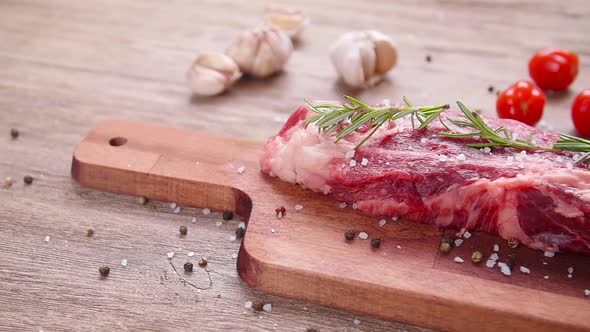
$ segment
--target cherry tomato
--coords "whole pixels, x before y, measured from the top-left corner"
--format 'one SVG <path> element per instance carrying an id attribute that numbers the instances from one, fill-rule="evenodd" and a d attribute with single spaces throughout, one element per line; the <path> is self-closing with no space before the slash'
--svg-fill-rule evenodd
<path id="1" fill-rule="evenodd" d="M 528 81 L 521 80 L 516 82 L 500 93 L 498 97 L 496 105 L 498 116 L 504 118 L 514 119 L 533 126 L 541 119 L 546 98 L 542 90 L 533 83 Z"/>
<path id="2" fill-rule="evenodd" d="M 550 48 L 539 51 L 533 56 L 529 62 L 529 72 L 532 78 L 539 87 L 543 89 L 558 91 L 565 90 L 574 80 L 578 73 L 579 62 L 577 54 L 565 49 L 554 48 Z"/>
<path id="3" fill-rule="evenodd" d="M 572 117 L 574 125 L 579 133 L 584 136 L 590 137 L 590 88 L 583 91 L 576 97 L 572 106 Z"/>

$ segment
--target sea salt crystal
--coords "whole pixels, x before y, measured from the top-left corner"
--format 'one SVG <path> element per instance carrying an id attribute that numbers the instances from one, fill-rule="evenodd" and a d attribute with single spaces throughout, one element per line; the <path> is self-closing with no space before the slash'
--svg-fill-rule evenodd
<path id="1" fill-rule="evenodd" d="M 247 301 L 246 303 L 245 301 L 244 308 L 247 309 L 251 309 L 253 305 L 253 302 L 251 301 Z"/>
<path id="2" fill-rule="evenodd" d="M 44 240 L 45 242 L 49 242 L 50 240 L 50 236 L 48 235 L 46 236 L 45 236 Z"/>
<path id="3" fill-rule="evenodd" d="M 465 261 L 460 257 L 455 257 L 454 260 L 454 262 L 458 263 L 462 263 Z"/>
<path id="4" fill-rule="evenodd" d="M 268 303 L 269 304 L 264 304 L 262 308 L 265 312 L 271 312 L 272 310 L 272 304 Z"/>
<path id="5" fill-rule="evenodd" d="M 483 152 L 487 154 L 491 152 L 491 151 L 490 147 L 484 147 L 483 150 Z"/>
<path id="6" fill-rule="evenodd" d="M 358 207 L 359 206 L 355 203 L 354 204 L 353 202 L 352 207 L 355 211 Z"/>
<path id="7" fill-rule="evenodd" d="M 421 138 L 421 140 L 420 140 L 422 144 L 426 144 L 428 141 L 428 139 L 426 138 Z"/>
<path id="8" fill-rule="evenodd" d="M 354 319 L 353 321 L 354 325 L 358 325 L 357 326 L 361 324 L 361 321 L 357 319 Z"/>
<path id="9" fill-rule="evenodd" d="M 522 168 L 526 167 L 525 166 L 523 162 L 520 162 L 518 166 L 518 167 L 522 169 Z"/>
<path id="10" fill-rule="evenodd" d="M 554 257 L 555 255 L 555 253 L 554 252 L 546 251 L 544 253 L 545 258 L 546 257 Z"/>
<path id="11" fill-rule="evenodd" d="M 573 169 L 573 164 L 569 162 L 567 163 L 566 164 L 567 169 Z"/>
<path id="12" fill-rule="evenodd" d="M 510 276 L 511 274 L 511 270 L 509 266 L 505 263 L 501 262 L 497 264 L 500 267 L 501 271 L 504 275 Z"/>
<path id="13" fill-rule="evenodd" d="M 222 222 L 220 221 L 218 221 L 214 224 L 218 227 L 222 226 Z"/>
<path id="14" fill-rule="evenodd" d="M 271 233 L 275 233 L 276 230 L 273 228 L 272 230 L 271 228 Z"/>
<path id="15" fill-rule="evenodd" d="M 563 162 L 563 160 L 562 156 L 557 156 L 556 159 L 557 162 Z"/>
<path id="16" fill-rule="evenodd" d="M 396 245 L 396 248 L 400 250 L 402 249 L 401 245 Z"/>
<path id="17" fill-rule="evenodd" d="M 456 159 L 460 161 L 464 161 L 466 160 L 466 156 L 464 154 L 461 154 L 457 155 Z"/>
<path id="18" fill-rule="evenodd" d="M 457 239 L 454 241 L 455 247 L 457 247 L 461 246 L 464 241 L 463 239 Z"/>
<path id="19" fill-rule="evenodd" d="M 384 163 L 388 166 L 391 164 L 388 162 Z"/>
<path id="20" fill-rule="evenodd" d="M 544 279 L 548 280 L 550 278 L 548 277 L 550 276 L 546 275 L 545 274 Z"/>
<path id="21" fill-rule="evenodd" d="M 343 209 L 344 208 L 346 208 L 347 204 L 348 203 L 342 202 L 339 204 L 339 207 Z"/>
<path id="22" fill-rule="evenodd" d="M 230 235 L 230 241 L 232 242 L 236 241 L 236 235 L 232 235 L 231 237 Z"/>
<path id="23" fill-rule="evenodd" d="M 170 204 L 170 209 L 173 210 L 177 207 L 177 204 L 173 202 L 173 203 Z"/>
<path id="24" fill-rule="evenodd" d="M 574 272 L 574 268 L 572 267 L 568 267 L 567 271 L 569 272 L 567 273 L 573 274 Z"/>
<path id="25" fill-rule="evenodd" d="M 486 266 L 489 268 L 493 268 L 495 266 L 496 262 L 495 260 L 489 259 L 486 262 Z"/>
<path id="26" fill-rule="evenodd" d="M 208 208 L 204 208 L 202 211 L 203 214 L 205 215 L 209 215 L 211 214 L 211 210 Z"/>
<path id="27" fill-rule="evenodd" d="M 237 173 L 240 174 L 244 173 L 246 169 L 246 167 L 245 166 L 241 166 L 237 169 Z"/>
<path id="28" fill-rule="evenodd" d="M 513 133 L 512 138 L 513 141 L 516 141 L 518 139 L 519 135 L 518 133 Z"/>
<path id="29" fill-rule="evenodd" d="M 352 159 L 354 160 L 350 160 L 350 165 L 349 163 L 350 167 L 355 167 L 356 165 L 356 160 Z"/>
<path id="30" fill-rule="evenodd" d="M 237 227 L 240 228 L 244 229 L 246 228 L 245 223 L 246 222 L 240 222 Z"/>
<path id="31" fill-rule="evenodd" d="M 393 216 L 390 218 L 394 221 L 397 221 L 399 218 L 399 216 Z"/>
<path id="32" fill-rule="evenodd" d="M 549 264 L 545 261 L 543 261 L 542 263 L 543 265 L 547 265 Z"/>
<path id="33" fill-rule="evenodd" d="M 570 280 L 573 276 L 573 274 L 568 274 L 568 278 L 570 278 Z"/>
<path id="34" fill-rule="evenodd" d="M 520 266 L 520 271 L 525 274 L 530 274 L 531 272 L 532 271 L 528 268 L 523 266 Z"/>
<path id="35" fill-rule="evenodd" d="M 283 215 L 283 212 L 278 212 L 277 214 L 277 218 L 280 219 L 282 219 Z"/>
<path id="36" fill-rule="evenodd" d="M 387 223 L 387 220 L 383 219 L 382 218 L 379 222 L 379 226 L 382 227 Z"/>
<path id="37" fill-rule="evenodd" d="M 231 257 L 234 259 L 236 259 L 238 256 L 238 254 L 236 253 L 232 253 Z"/>
<path id="38" fill-rule="evenodd" d="M 590 289 L 585 289 L 584 292 L 585 296 L 590 296 Z"/>
<path id="39" fill-rule="evenodd" d="M 361 165 L 364 166 L 368 165 L 369 161 L 368 159 L 364 158 L 362 158 Z"/>
<path id="40" fill-rule="evenodd" d="M 175 253 L 173 252 L 169 252 L 168 254 L 167 252 L 167 257 L 171 259 L 172 258 L 173 258 Z"/>
<path id="41" fill-rule="evenodd" d="M 178 205 L 173 211 L 173 213 L 177 214 L 180 213 L 181 209 L 180 205 L 179 207 Z"/>
<path id="42" fill-rule="evenodd" d="M 469 231 L 465 231 L 463 235 L 463 236 L 465 239 L 469 239 L 472 235 Z"/>
<path id="43" fill-rule="evenodd" d="M 296 205 L 295 206 L 295 210 L 300 211 L 303 209 L 303 205 L 298 204 Z"/>
<path id="44" fill-rule="evenodd" d="M 448 157 L 445 155 L 440 155 L 439 158 L 439 160 L 443 162 L 447 161 Z"/>
<path id="45" fill-rule="evenodd" d="M 190 253 L 189 251 L 187 255 L 190 257 L 193 257 L 195 254 L 192 250 Z"/>
<path id="46" fill-rule="evenodd" d="M 500 248 L 499 249 L 499 245 L 495 244 L 493 246 L 493 251 L 498 252 L 499 252 Z"/>
<path id="47" fill-rule="evenodd" d="M 349 150 L 351 151 L 347 151 L 345 155 L 346 158 L 353 158 L 355 155 L 355 150 Z"/>
<path id="48" fill-rule="evenodd" d="M 121 265 L 123 266 L 127 266 L 128 262 L 128 260 L 126 259 L 122 259 L 121 261 Z"/>
<path id="49" fill-rule="evenodd" d="M 506 165 L 513 165 L 514 159 L 514 157 L 512 156 L 508 156 L 506 160 Z"/>
<path id="50" fill-rule="evenodd" d="M 365 232 L 360 232 L 358 236 L 359 239 L 363 239 L 364 240 L 368 238 L 368 234 Z"/>
<path id="51" fill-rule="evenodd" d="M 192 217 L 192 218 L 191 222 L 194 223 L 198 222 L 197 221 L 197 218 L 196 217 Z"/>

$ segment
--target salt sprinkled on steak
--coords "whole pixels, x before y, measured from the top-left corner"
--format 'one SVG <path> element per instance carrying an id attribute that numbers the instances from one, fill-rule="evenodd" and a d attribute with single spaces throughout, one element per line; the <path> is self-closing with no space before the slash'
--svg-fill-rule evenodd
<path id="1" fill-rule="evenodd" d="M 409 120 L 404 118 L 384 124 L 351 158 L 351 152 L 367 133 L 355 132 L 336 143 L 334 135 L 323 135 L 313 123 L 306 127 L 304 120 L 313 114 L 306 106 L 301 106 L 289 119 L 279 133 L 268 140 L 261 162 L 262 171 L 286 181 L 299 184 L 314 191 L 326 194 L 341 202 L 354 203 L 354 207 L 366 213 L 379 216 L 395 216 L 444 228 L 480 230 L 499 235 L 505 239 L 515 239 L 527 246 L 549 252 L 576 252 L 590 255 L 590 171 L 581 163 L 575 164 L 572 157 L 577 154 L 567 152 L 559 154 L 545 151 L 523 153 L 518 149 L 499 147 L 477 149 L 466 147 L 467 142 L 485 142 L 479 138 L 463 139 L 444 138 L 438 134 L 447 130 L 436 120 L 423 130 L 414 130 Z M 557 133 L 534 128 L 513 120 L 480 116 L 492 128 L 504 127 L 523 138 L 533 140 L 539 145 L 552 146 L 559 138 Z M 459 119 L 459 112 L 448 110 L 442 115 Z M 363 167 L 351 165 L 353 159 L 360 164 L 363 159 L 372 161 Z M 447 122 L 454 132 L 469 132 L 468 128 L 455 127 Z"/>

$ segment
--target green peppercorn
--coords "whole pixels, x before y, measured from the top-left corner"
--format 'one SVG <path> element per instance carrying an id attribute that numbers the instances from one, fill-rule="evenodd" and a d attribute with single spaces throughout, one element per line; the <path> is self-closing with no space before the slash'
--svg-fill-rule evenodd
<path id="1" fill-rule="evenodd" d="M 198 262 L 198 265 L 202 267 L 205 267 L 208 263 L 207 257 L 204 256 L 200 258 Z"/>
<path id="2" fill-rule="evenodd" d="M 103 266 L 99 267 L 99 272 L 101 276 L 101 277 L 105 278 L 109 275 L 110 271 L 110 268 L 107 266 Z"/>
<path id="3" fill-rule="evenodd" d="M 11 128 L 10 133 L 12 139 L 14 140 L 18 138 L 20 134 L 20 132 L 15 128 Z"/>
<path id="4" fill-rule="evenodd" d="M 222 215 L 223 220 L 228 221 L 233 219 L 233 215 L 234 216 L 232 211 L 224 211 Z"/>
<path id="5" fill-rule="evenodd" d="M 184 226 L 180 226 L 179 231 L 181 236 L 182 236 L 186 235 L 188 230 L 187 227 L 183 225 Z"/>
<path id="6" fill-rule="evenodd" d="M 353 230 L 349 230 L 345 232 L 345 239 L 349 241 L 354 240 L 355 235 L 355 231 Z"/>
<path id="7" fill-rule="evenodd" d="M 520 243 L 517 239 L 512 238 L 508 240 L 508 244 L 510 248 L 514 249 L 518 247 Z"/>
<path id="8" fill-rule="evenodd" d="M 139 196 L 138 199 L 138 203 L 141 205 L 145 205 L 148 201 L 148 199 L 147 198 L 143 196 Z"/>
<path id="9" fill-rule="evenodd" d="M 189 262 L 186 262 L 184 265 L 184 271 L 187 272 L 192 272 L 193 270 L 193 263 Z"/>
<path id="10" fill-rule="evenodd" d="M 441 242 L 441 243 L 439 248 L 440 252 L 447 254 L 448 253 L 452 250 L 452 245 L 446 242 Z"/>
<path id="11" fill-rule="evenodd" d="M 237 238 L 241 238 L 244 237 L 245 233 L 245 229 L 240 227 L 239 227 L 235 230 L 235 234 Z"/>
<path id="12" fill-rule="evenodd" d="M 13 181 L 14 182 L 12 178 L 8 177 L 4 179 L 3 186 L 5 188 L 9 188 L 13 185 Z"/>
<path id="13" fill-rule="evenodd" d="M 473 263 L 480 263 L 483 259 L 483 254 L 479 251 L 475 251 L 474 253 L 473 251 L 471 258 Z"/>
<path id="14" fill-rule="evenodd" d="M 33 181 L 33 177 L 29 175 L 25 175 L 23 179 L 24 183 L 28 185 L 32 184 Z"/>
<path id="15" fill-rule="evenodd" d="M 379 238 L 375 238 L 371 240 L 371 247 L 375 249 L 380 247 L 381 243 L 381 239 Z"/>

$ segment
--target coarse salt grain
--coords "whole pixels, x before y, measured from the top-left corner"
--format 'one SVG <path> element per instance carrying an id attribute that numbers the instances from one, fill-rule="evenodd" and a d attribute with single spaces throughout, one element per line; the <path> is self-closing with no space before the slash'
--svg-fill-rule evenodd
<path id="1" fill-rule="evenodd" d="M 246 167 L 245 166 L 241 166 L 237 169 L 237 173 L 240 174 L 244 173 L 246 169 Z"/>
<path id="2" fill-rule="evenodd" d="M 496 253 L 492 253 L 494 254 L 490 255 L 490 259 L 496 261 L 499 259 L 499 255 Z"/>
<path id="3" fill-rule="evenodd" d="M 170 204 L 170 209 L 173 210 L 177 207 L 177 204 L 173 202 L 173 203 Z"/>
<path id="4" fill-rule="evenodd" d="M 232 253 L 231 257 L 234 259 L 236 259 L 238 256 L 238 254 L 236 253 Z"/>
<path id="5" fill-rule="evenodd" d="M 571 278 L 574 276 L 572 274 L 568 274 L 568 278 L 572 279 Z"/>
<path id="6" fill-rule="evenodd" d="M 205 215 L 209 215 L 211 214 L 211 210 L 208 208 L 204 208 L 202 211 L 203 214 Z"/>
<path id="7" fill-rule="evenodd" d="M 251 301 L 247 301 L 246 303 L 245 301 L 244 308 L 247 309 L 251 309 L 253 305 L 253 302 Z"/>
<path id="8" fill-rule="evenodd" d="M 238 224 L 238 228 L 246 229 L 245 228 L 245 222 L 241 222 Z"/>
<path id="9" fill-rule="evenodd" d="M 426 144 L 428 141 L 428 139 L 426 138 L 421 138 L 421 140 L 420 140 L 422 144 Z"/>
<path id="10" fill-rule="evenodd" d="M 353 158 L 355 154 L 355 150 L 349 150 L 351 151 L 347 151 L 345 154 L 345 157 L 348 158 Z"/>
<path id="11" fill-rule="evenodd" d="M 354 204 L 353 202 L 352 207 L 355 211 L 358 207 L 359 206 L 355 203 Z"/>
<path id="12" fill-rule="evenodd" d="M 567 163 L 566 164 L 567 169 L 573 169 L 573 164 L 569 162 Z"/>
<path id="13" fill-rule="evenodd" d="M 463 235 L 463 236 L 465 239 L 469 239 L 472 235 L 469 231 L 465 231 Z"/>
<path id="14" fill-rule="evenodd" d="M 354 319 L 353 321 L 354 325 L 358 325 L 357 326 L 361 324 L 361 321 L 357 319 Z"/>
<path id="15" fill-rule="evenodd" d="M 383 219 L 382 218 L 379 222 L 379 226 L 382 227 L 387 223 L 387 220 Z"/>
<path id="16" fill-rule="evenodd" d="M 350 164 L 349 162 L 350 167 L 355 167 L 357 163 L 356 164 L 356 160 L 352 159 L 354 160 L 350 160 Z"/>
<path id="17" fill-rule="evenodd" d="M 173 213 L 177 214 L 180 213 L 181 209 L 180 205 L 179 207 L 178 205 L 173 211 Z"/>
<path id="18" fill-rule="evenodd" d="M 550 278 L 548 277 L 550 276 L 546 275 L 545 274 L 544 279 L 548 280 Z"/>
<path id="19" fill-rule="evenodd" d="M 546 251 L 544 253 L 545 258 L 546 257 L 554 257 L 555 255 L 555 253 L 554 252 Z"/>
<path id="20" fill-rule="evenodd" d="M 187 255 L 190 257 L 193 257 L 195 254 L 192 250 L 190 253 L 189 251 Z"/>
<path id="21" fill-rule="evenodd" d="M 493 246 L 493 251 L 498 252 L 499 252 L 500 248 L 499 250 L 499 245 L 495 244 Z"/>
<path id="22" fill-rule="evenodd" d="M 271 228 L 271 233 L 275 233 L 276 230 L 273 228 L 272 230 Z"/>
<path id="23" fill-rule="evenodd" d="M 506 165 L 512 165 L 514 161 L 514 157 L 512 156 L 508 156 L 506 160 Z"/>
<path id="24" fill-rule="evenodd" d="M 173 252 L 169 252 L 168 254 L 167 252 L 167 257 L 171 259 L 172 258 L 173 258 L 175 253 Z"/>
<path id="25" fill-rule="evenodd" d="M 486 266 L 489 268 L 493 268 L 495 266 L 496 262 L 495 260 L 489 259 L 486 262 Z"/>
<path id="26" fill-rule="evenodd" d="M 465 261 L 460 257 L 455 257 L 454 260 L 454 262 L 458 263 L 462 263 Z"/>
<path id="27" fill-rule="evenodd" d="M 399 216 L 393 216 L 390 218 L 394 221 L 397 221 L 399 218 Z"/>
<path id="28" fill-rule="evenodd" d="M 563 162 L 563 160 L 562 156 L 557 156 L 556 159 L 557 162 Z"/>
<path id="29" fill-rule="evenodd" d="M 490 147 L 484 147 L 483 150 L 483 152 L 487 154 L 491 152 L 491 151 Z"/>
<path id="30" fill-rule="evenodd" d="M 197 221 L 197 218 L 196 217 L 192 217 L 192 218 L 191 222 L 194 223 L 198 222 Z"/>
<path id="31" fill-rule="evenodd" d="M 127 266 L 128 262 L 128 260 L 126 259 L 122 259 L 121 261 L 121 265 L 123 266 Z"/>
<path id="32" fill-rule="evenodd" d="M 295 204 L 295 210 L 300 211 L 303 209 L 303 205 L 301 205 L 297 204 L 296 206 Z"/>
<path id="33" fill-rule="evenodd" d="M 460 161 L 464 161 L 466 160 L 466 156 L 465 155 L 461 153 L 462 154 L 457 155 L 456 159 Z"/>
<path id="34" fill-rule="evenodd" d="M 368 238 L 368 234 L 365 232 L 360 232 L 358 236 L 359 239 L 363 239 L 364 240 Z"/>
<path id="35" fill-rule="evenodd" d="M 214 224 L 218 227 L 222 226 L 222 222 L 220 221 L 218 221 Z"/>
<path id="36" fill-rule="evenodd" d="M 45 242 L 49 242 L 50 240 L 50 236 L 48 235 L 46 236 L 45 236 L 44 240 Z"/>
<path id="37" fill-rule="evenodd" d="M 230 241 L 232 242 L 236 241 L 236 237 L 237 239 L 236 235 L 232 235 L 231 237 L 230 235 Z"/>
<path id="38" fill-rule="evenodd" d="M 445 155 L 440 155 L 439 158 L 439 160 L 443 162 L 447 161 L 448 157 Z"/>
<path id="39" fill-rule="evenodd" d="M 283 212 L 279 211 L 277 214 L 277 218 L 280 219 L 282 219 L 283 215 Z"/>
<path id="40" fill-rule="evenodd" d="M 547 265 L 549 264 L 545 261 L 543 261 L 542 263 L 543 265 Z"/>
<path id="41" fill-rule="evenodd" d="M 456 239 L 454 242 L 455 246 L 457 247 L 461 246 L 464 241 L 463 239 Z"/>
<path id="42" fill-rule="evenodd" d="M 590 289 L 585 289 L 584 292 L 585 296 L 590 296 Z"/>
<path id="43" fill-rule="evenodd" d="M 509 266 L 505 263 L 501 262 L 497 264 L 500 267 L 501 271 L 504 275 L 509 276 L 511 275 L 511 270 Z"/>
<path id="44" fill-rule="evenodd" d="M 384 163 L 388 166 L 391 164 L 388 162 Z"/>
<path id="45" fill-rule="evenodd" d="M 271 312 L 272 310 L 272 304 L 268 303 L 269 304 L 264 304 L 262 308 L 265 312 Z"/>
<path id="46" fill-rule="evenodd" d="M 396 245 L 396 248 L 401 250 L 402 249 L 401 245 Z"/>
<path id="47" fill-rule="evenodd" d="M 369 160 L 365 158 L 362 158 L 361 164 L 362 166 L 366 166 L 369 162 Z"/>
<path id="48" fill-rule="evenodd" d="M 528 268 L 523 266 L 520 266 L 520 271 L 525 274 L 530 274 L 531 272 L 532 271 Z"/>
<path id="49" fill-rule="evenodd" d="M 567 271 L 569 272 L 567 273 L 573 274 L 574 272 L 574 268 L 572 267 L 568 267 Z"/>
<path id="50" fill-rule="evenodd" d="M 346 208 L 347 204 L 348 203 L 342 202 L 340 204 L 339 202 L 339 207 L 342 208 Z"/>

